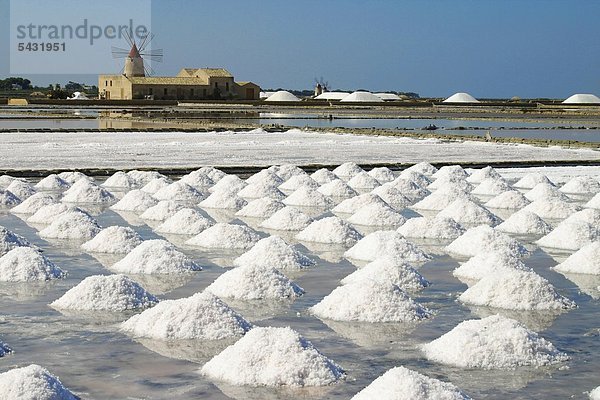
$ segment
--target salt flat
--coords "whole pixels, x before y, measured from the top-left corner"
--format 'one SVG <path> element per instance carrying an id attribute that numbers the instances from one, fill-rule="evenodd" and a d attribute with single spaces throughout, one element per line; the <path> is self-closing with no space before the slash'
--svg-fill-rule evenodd
<path id="1" fill-rule="evenodd" d="M 186 133 L 182 132 L 86 133 L 82 132 L 66 133 L 29 132 L 25 133 L 2 133 L 0 151 L 0 169 L 109 168 L 113 169 L 151 167 L 159 168 L 172 167 L 194 167 L 206 165 L 227 166 L 265 166 L 285 163 L 304 164 L 339 164 L 349 161 L 360 163 L 415 163 L 426 159 L 430 162 L 446 162 L 465 163 L 469 162 L 577 160 L 600 160 L 600 152 L 590 149 L 569 149 L 557 147 L 537 147 L 521 144 L 502 144 L 468 141 L 444 141 L 437 139 L 415 139 L 409 138 L 309 132 L 300 130 L 271 133 L 259 129 L 243 133 L 237 132 Z"/>

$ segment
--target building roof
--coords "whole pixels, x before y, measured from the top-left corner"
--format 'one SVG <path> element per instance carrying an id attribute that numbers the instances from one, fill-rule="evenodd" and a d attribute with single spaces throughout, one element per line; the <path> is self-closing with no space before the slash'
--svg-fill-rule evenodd
<path id="1" fill-rule="evenodd" d="M 193 77 L 128 77 L 129 81 L 133 84 L 152 85 L 178 85 L 201 86 L 205 86 L 209 83 L 203 78 Z"/>
<path id="2" fill-rule="evenodd" d="M 223 68 L 183 68 L 178 74 L 179 77 L 183 77 L 187 76 L 192 77 L 200 75 L 200 76 L 217 77 L 222 77 L 233 78 L 230 72 Z"/>

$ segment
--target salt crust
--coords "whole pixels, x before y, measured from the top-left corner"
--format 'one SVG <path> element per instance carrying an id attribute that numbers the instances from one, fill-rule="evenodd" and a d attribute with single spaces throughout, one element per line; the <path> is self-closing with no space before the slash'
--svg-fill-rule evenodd
<path id="1" fill-rule="evenodd" d="M 307 175 L 294 175 L 288 179 L 282 184 L 279 187 L 280 190 L 284 190 L 293 191 L 298 189 L 302 187 L 306 187 L 315 189 L 319 187 L 319 183 L 318 183 L 313 179 Z"/>
<path id="2" fill-rule="evenodd" d="M 336 175 L 341 178 L 347 178 L 344 180 L 348 180 L 358 174 L 365 171 L 359 166 L 355 163 L 351 162 L 346 162 L 333 170 L 332 172 Z"/>
<path id="3" fill-rule="evenodd" d="M 399 226 L 406 222 L 406 218 L 393 208 L 386 204 L 374 203 L 362 207 L 348 218 L 348 222 L 359 225 L 370 226 Z"/>
<path id="4" fill-rule="evenodd" d="M 388 183 L 374 189 L 371 193 L 378 196 L 388 204 L 398 208 L 404 208 L 412 204 L 412 201 L 407 197 L 398 189 L 391 184 Z"/>
<path id="5" fill-rule="evenodd" d="M 43 178 L 39 182 L 33 186 L 39 190 L 62 190 L 70 188 L 70 184 L 55 174 L 51 174 Z"/>
<path id="6" fill-rule="evenodd" d="M 471 398 L 462 392 L 454 385 L 421 374 L 415 371 L 402 367 L 396 367 L 387 371 L 355 395 L 351 400 L 371 400 L 375 399 L 380 400 L 470 400 Z"/>
<path id="7" fill-rule="evenodd" d="M 433 182 L 425 175 L 413 170 L 407 169 L 400 173 L 399 177 L 405 180 L 412 181 L 416 183 L 421 187 L 425 188 Z"/>
<path id="8" fill-rule="evenodd" d="M 5 190 L 6 190 L 12 193 L 16 196 L 22 201 L 26 199 L 36 193 L 36 190 L 29 183 L 18 180 L 14 180 Z"/>
<path id="9" fill-rule="evenodd" d="M 535 187 L 538 183 L 543 183 L 554 184 L 546 176 L 540 173 L 529 173 L 516 182 L 513 186 L 519 188 L 524 188 L 529 189 Z"/>
<path id="10" fill-rule="evenodd" d="M 121 329 L 134 337 L 169 341 L 176 340 L 219 340 L 242 336 L 251 329 L 252 325 L 220 299 L 208 292 L 201 292 L 190 297 L 174 300 L 164 300 L 155 306 L 138 314 L 121 324 Z"/>
<path id="11" fill-rule="evenodd" d="M 506 268 L 500 271 L 498 270 L 481 278 L 476 284 L 472 286 L 459 296 L 460 301 L 467 304 L 503 309 L 527 311 L 539 310 L 561 310 L 575 307 L 575 303 L 557 293 L 553 285 L 534 271 L 514 268 Z"/>
<path id="12" fill-rule="evenodd" d="M 437 214 L 440 218 L 451 218 L 462 225 L 487 225 L 494 226 L 500 223 L 502 220 L 485 208 L 466 198 L 459 197 Z"/>
<path id="13" fill-rule="evenodd" d="M 210 194 L 206 199 L 199 203 L 199 206 L 204 208 L 227 209 L 233 209 L 238 210 L 248 204 L 248 202 L 235 194 L 236 193 L 228 192 L 223 190 L 221 191 L 215 191 Z"/>
<path id="14" fill-rule="evenodd" d="M 388 282 L 365 280 L 339 286 L 318 303 L 310 308 L 311 313 L 320 318 L 338 321 L 357 321 L 374 323 L 389 322 L 416 322 L 433 316 L 431 311 L 414 301 L 399 287 Z"/>
<path id="15" fill-rule="evenodd" d="M 149 220 L 153 220 L 164 221 L 174 215 L 179 211 L 185 207 L 182 204 L 172 200 L 164 200 L 153 206 L 147 209 L 140 216 L 140 218 Z"/>
<path id="16" fill-rule="evenodd" d="M 299 231 L 304 229 L 310 225 L 313 221 L 313 219 L 304 213 L 293 207 L 285 207 L 275 212 L 275 213 L 270 217 L 260 224 L 261 227 L 269 229 L 285 231 Z"/>
<path id="17" fill-rule="evenodd" d="M 59 215 L 69 211 L 78 211 L 82 212 L 82 210 L 74 206 L 62 203 L 58 203 L 56 204 L 50 204 L 42 207 L 27 219 L 28 222 L 33 223 L 45 224 L 49 224 Z"/>
<path id="18" fill-rule="evenodd" d="M 58 174 L 59 177 L 67 182 L 72 185 L 73 184 L 82 179 L 87 179 L 85 180 L 93 181 L 93 178 L 89 177 L 86 175 L 78 171 L 66 171 L 68 172 L 63 172 Z"/>
<path id="19" fill-rule="evenodd" d="M 7 190 L 0 190 L 0 206 L 8 207 L 12 207 L 20 203 L 21 201 L 18 197 L 11 192 Z"/>
<path id="20" fill-rule="evenodd" d="M 405 170 L 415 171 L 429 177 L 434 175 L 438 170 L 438 169 L 429 163 L 427 162 L 422 162 L 415 164 Z"/>
<path id="21" fill-rule="evenodd" d="M 258 265 L 253 265 L 249 264 L 229 270 L 221 275 L 205 289 L 207 291 L 219 297 L 240 300 L 260 300 L 269 299 L 273 300 L 284 299 L 290 299 L 304 295 L 304 290 L 280 272 L 272 267 L 268 268 Z"/>
<path id="22" fill-rule="evenodd" d="M 61 201 L 67 203 L 103 203 L 112 202 L 116 199 L 109 191 L 84 178 L 82 178 L 73 184 L 69 189 L 64 192 L 64 195 Z"/>
<path id="23" fill-rule="evenodd" d="M 327 217 L 322 219 L 314 221 L 303 230 L 296 235 L 296 239 L 302 241 L 335 244 L 340 244 L 348 246 L 352 245 L 362 238 L 362 236 L 356 229 L 346 222 L 337 217 Z"/>
<path id="24" fill-rule="evenodd" d="M 431 284 L 409 264 L 401 259 L 390 257 L 380 257 L 342 279 L 340 284 L 344 284 L 358 283 L 366 281 L 373 281 L 392 284 L 397 286 L 403 290 L 412 292 L 421 290 Z"/>
<path id="25" fill-rule="evenodd" d="M 203 194 L 193 187 L 185 182 L 177 181 L 159 190 L 153 194 L 153 197 L 158 200 L 169 200 L 193 203 L 199 202 L 204 198 Z"/>
<path id="26" fill-rule="evenodd" d="M 278 236 L 274 235 L 260 240 L 248 251 L 233 261 L 234 266 L 242 267 L 240 266 L 250 265 L 265 268 L 274 268 L 281 271 L 290 270 L 301 270 L 315 265 L 315 261 L 301 253 L 293 246 L 287 243 Z"/>
<path id="27" fill-rule="evenodd" d="M 512 190 L 511 186 L 502 179 L 489 178 L 484 180 L 470 192 L 473 194 L 482 195 L 497 195 L 504 192 Z"/>
<path id="28" fill-rule="evenodd" d="M 99 233 L 101 229 L 96 220 L 87 213 L 75 210 L 67 211 L 61 214 L 48 226 L 39 232 L 39 236 L 43 238 L 66 239 L 82 239 L 89 240 Z"/>
<path id="29" fill-rule="evenodd" d="M 496 196 L 485 203 L 485 206 L 489 208 L 506 209 L 513 209 L 517 210 L 522 208 L 530 204 L 530 201 L 518 191 L 514 190 L 510 190 L 501 193 Z"/>
<path id="30" fill-rule="evenodd" d="M 247 226 L 243 225 L 221 223 L 217 223 L 186 241 L 188 245 L 200 246 L 206 248 L 233 249 L 249 249 L 260 240 L 260 236 L 253 230 Z"/>
<path id="31" fill-rule="evenodd" d="M 545 219 L 563 219 L 576 212 L 581 210 L 581 208 L 575 204 L 556 199 L 548 200 L 536 200 L 522 209 L 525 210 L 530 211 Z"/>
<path id="32" fill-rule="evenodd" d="M 307 340 L 290 328 L 258 327 L 249 331 L 246 335 L 214 357 L 202 367 L 201 373 L 215 380 L 227 382 L 234 385 L 263 386 L 277 387 L 284 386 L 301 387 L 330 385 L 345 378 L 345 373 L 341 367 L 323 355 Z"/>
<path id="33" fill-rule="evenodd" d="M 274 184 L 266 182 L 259 182 L 250 184 L 238 192 L 237 195 L 241 197 L 246 198 L 253 199 L 266 197 L 271 198 L 277 200 L 282 200 L 286 198 L 285 194 L 278 189 Z"/>
<path id="34" fill-rule="evenodd" d="M 381 185 L 381 183 L 367 173 L 363 171 L 353 176 L 348 182 L 349 186 L 355 189 L 373 189 Z"/>
<path id="35" fill-rule="evenodd" d="M 406 237 L 429 239 L 454 240 L 465 232 L 465 229 L 453 219 L 437 216 L 433 217 L 418 217 L 408 219 L 401 227 L 397 229 L 397 232 Z"/>
<path id="36" fill-rule="evenodd" d="M 268 169 L 264 169 L 249 177 L 246 182 L 251 185 L 262 185 L 274 187 L 277 187 L 285 181 L 274 172 Z"/>
<path id="37" fill-rule="evenodd" d="M 378 196 L 370 193 L 366 193 L 361 195 L 350 198 L 343 201 L 333 208 L 332 211 L 337 213 L 352 214 L 360 209 L 365 206 L 378 203 L 381 204 L 386 205 L 385 201 Z"/>
<path id="38" fill-rule="evenodd" d="M 448 252 L 462 256 L 466 256 L 471 257 L 483 253 L 495 251 L 505 251 L 517 257 L 524 257 L 529 255 L 529 251 L 520 243 L 506 234 L 485 225 L 482 226 L 474 227 L 468 230 L 462 235 L 456 239 L 445 248 Z"/>
<path id="39" fill-rule="evenodd" d="M 353 197 L 359 195 L 356 191 L 343 181 L 337 178 L 324 184 L 316 190 L 324 195 L 333 197 L 338 198 L 348 198 Z"/>
<path id="40" fill-rule="evenodd" d="M 310 176 L 314 180 L 320 184 L 323 185 L 337 179 L 339 179 L 337 175 L 325 168 L 323 168 L 316 171 L 312 174 Z"/>
<path id="41" fill-rule="evenodd" d="M 65 278 L 67 274 L 35 249 L 30 247 L 15 247 L 0 258 L 0 281 L 5 282 L 23 282 L 46 281 Z"/>
<path id="42" fill-rule="evenodd" d="M 480 183 L 488 179 L 497 180 L 499 179 L 502 180 L 502 177 L 493 167 L 487 166 L 486 167 L 472 171 L 471 175 L 467 177 L 467 181 L 471 183 Z"/>
<path id="43" fill-rule="evenodd" d="M 12 208 L 9 212 L 16 214 L 33 214 L 38 211 L 42 207 L 51 204 L 55 204 L 55 199 L 52 195 L 45 193 L 36 193 L 28 198 L 18 205 Z"/>
<path id="44" fill-rule="evenodd" d="M 432 361 L 464 368 L 493 369 L 514 369 L 521 366 L 541 367 L 566 361 L 570 358 L 565 354 L 560 352 L 548 341 L 539 337 L 537 333 L 528 329 L 517 321 L 497 315 L 493 315 L 483 319 L 463 321 L 450 331 L 439 338 L 421 347 L 427 359 Z"/>
<path id="45" fill-rule="evenodd" d="M 539 183 L 530 190 L 524 195 L 527 199 L 533 202 L 537 200 L 555 200 L 568 201 L 568 197 L 559 191 L 554 185 L 547 183 Z"/>
<path id="46" fill-rule="evenodd" d="M 110 267 L 112 271 L 129 274 L 161 274 L 182 273 L 201 270 L 201 267 L 195 263 L 184 254 L 179 251 L 170 243 L 165 240 L 155 239 L 144 241 L 129 253 L 122 259 Z"/>
<path id="47" fill-rule="evenodd" d="M 376 231 L 366 236 L 359 241 L 352 247 L 344 253 L 345 257 L 356 260 L 373 261 L 380 257 L 385 256 L 401 259 L 411 263 L 423 263 L 430 259 L 430 256 L 425 253 L 414 244 L 408 241 L 395 231 Z"/>
<path id="48" fill-rule="evenodd" d="M 388 183 L 400 191 L 401 193 L 412 201 L 418 201 L 429 195 L 431 192 L 427 189 L 422 187 L 417 183 L 411 180 L 406 179 L 401 176 L 392 182 Z"/>
<path id="49" fill-rule="evenodd" d="M 559 189 L 561 192 L 568 193 L 588 193 L 595 194 L 600 192 L 600 182 L 596 179 L 590 176 L 578 176 L 572 178 Z"/>
<path id="50" fill-rule="evenodd" d="M 129 211 L 138 213 L 142 213 L 151 207 L 155 206 L 159 202 L 152 195 L 142 190 L 136 190 L 132 190 L 125 194 L 118 202 L 109 207 L 113 210 L 122 211 Z"/>
<path id="51" fill-rule="evenodd" d="M 140 190 L 150 194 L 153 194 L 164 188 L 168 186 L 172 183 L 169 179 L 162 177 L 158 178 L 153 179 L 144 185 Z"/>
<path id="52" fill-rule="evenodd" d="M 584 246 L 574 253 L 561 263 L 554 267 L 555 270 L 562 273 L 574 273 L 583 274 L 600 275 L 600 241 L 595 241 Z"/>
<path id="53" fill-rule="evenodd" d="M 135 186 L 137 182 L 128 174 L 122 171 L 118 171 L 111 175 L 108 179 L 107 177 L 106 181 L 101 185 L 105 187 L 118 188 L 131 188 Z"/>
<path id="54" fill-rule="evenodd" d="M 221 179 L 213 186 L 209 190 L 210 192 L 221 191 L 226 191 L 230 192 L 237 193 L 249 184 L 247 183 L 236 175 L 226 175 Z"/>
<path id="55" fill-rule="evenodd" d="M 521 235 L 547 235 L 553 228 L 536 214 L 526 210 L 522 210 L 513 214 L 505 221 L 496 227 L 496 229 L 503 232 Z"/>
<path id="56" fill-rule="evenodd" d="M 238 216 L 256 218 L 261 218 L 265 219 L 270 217 L 278 211 L 284 208 L 286 206 L 282 202 L 269 198 L 259 198 L 261 199 L 256 199 L 250 202 L 236 213 L 235 215 Z"/>
<path id="57" fill-rule="evenodd" d="M 460 266 L 453 270 L 452 274 L 457 278 L 474 281 L 478 281 L 486 277 L 495 273 L 503 274 L 515 269 L 524 270 L 531 270 L 517 257 L 507 252 L 501 251 L 493 251 L 479 254 L 472 257 L 466 262 L 461 264 Z"/>
<path id="58" fill-rule="evenodd" d="M 68 389 L 64 387 L 58 377 L 54 376 L 46 369 L 36 364 L 32 364 L 26 367 L 15 368 L 0 374 L 0 392 L 3 398 L 13 400 L 78 400 L 79 398 L 72 394 Z"/>
<path id="59" fill-rule="evenodd" d="M 95 237 L 81 245 L 82 249 L 88 252 L 118 254 L 126 254 L 142 243 L 142 239 L 136 231 L 129 227 L 115 226 L 110 226 L 100 231 Z"/>
<path id="60" fill-rule="evenodd" d="M 386 167 L 376 167 L 369 171 L 368 174 L 379 182 L 381 183 L 394 181 L 393 180 L 396 178 L 392 170 Z"/>
<path id="61" fill-rule="evenodd" d="M 591 243 L 600 239 L 600 233 L 597 227 L 583 221 L 576 221 L 563 221 L 553 230 L 549 233 L 541 238 L 536 242 L 539 246 L 553 248 L 569 250 L 577 250 L 587 244 Z"/>
<path id="62" fill-rule="evenodd" d="M 184 235 L 197 235 L 211 226 L 214 225 L 214 221 L 201 214 L 198 210 L 189 208 L 183 208 L 167 219 L 155 229 L 156 232 L 161 233 L 166 233 Z"/>
<path id="63" fill-rule="evenodd" d="M 50 304 L 51 307 L 61 310 L 104 311 L 118 312 L 148 308 L 158 303 L 158 299 L 147 291 L 136 282 L 124 275 L 95 275 L 87 277 L 77 285 L 69 290 L 62 296 Z"/>
<path id="64" fill-rule="evenodd" d="M 324 207 L 329 208 L 333 206 L 333 202 L 326 196 L 315 189 L 308 187 L 304 186 L 299 188 L 292 193 L 286 198 L 283 201 L 284 204 L 293 206 L 314 207 Z"/>

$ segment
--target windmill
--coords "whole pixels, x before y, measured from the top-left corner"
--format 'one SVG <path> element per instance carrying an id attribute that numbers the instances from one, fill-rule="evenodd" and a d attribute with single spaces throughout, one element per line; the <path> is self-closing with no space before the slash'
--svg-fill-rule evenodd
<path id="1" fill-rule="evenodd" d="M 162 62 L 163 56 L 163 50 L 159 49 L 153 50 L 148 47 L 155 35 L 148 33 L 141 37 L 138 44 L 130 32 L 123 30 L 124 37 L 130 47 L 130 50 L 117 47 L 111 47 L 112 55 L 114 59 L 125 58 L 125 63 L 122 72 L 126 77 L 141 77 L 154 74 L 153 69 L 148 65 L 144 63 L 144 60 Z"/>
<path id="2" fill-rule="evenodd" d="M 323 79 L 323 77 L 318 78 L 320 79 L 314 78 L 315 84 L 315 88 L 314 97 L 318 96 L 323 93 L 328 91 L 329 83 Z"/>

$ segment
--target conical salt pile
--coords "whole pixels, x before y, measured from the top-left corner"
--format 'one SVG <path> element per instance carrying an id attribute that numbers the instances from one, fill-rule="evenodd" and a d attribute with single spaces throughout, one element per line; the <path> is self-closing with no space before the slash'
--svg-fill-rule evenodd
<path id="1" fill-rule="evenodd" d="M 522 210 L 513 214 L 505 221 L 496 227 L 496 229 L 503 232 L 521 235 L 547 235 L 553 228 L 536 214 L 526 210 Z"/>
<path id="2" fill-rule="evenodd" d="M 33 214 L 38 211 L 42 207 L 56 202 L 55 197 L 49 194 L 45 193 L 36 193 L 28 198 L 18 205 L 12 208 L 9 212 L 16 214 Z"/>
<path id="3" fill-rule="evenodd" d="M 596 179 L 592 177 L 588 176 L 578 176 L 573 178 L 563 185 L 559 190 L 564 193 L 585 194 L 595 194 L 600 192 L 600 182 Z"/>
<path id="4" fill-rule="evenodd" d="M 101 228 L 95 219 L 88 214 L 80 211 L 68 211 L 62 214 L 61 214 L 48 226 L 39 232 L 40 237 L 45 238 L 64 239 L 89 240 L 100 232 Z"/>
<path id="5" fill-rule="evenodd" d="M 337 175 L 325 168 L 323 168 L 316 171 L 312 174 L 311 173 L 310 177 L 317 182 L 322 185 L 330 182 L 334 180 L 339 179 Z"/>
<path id="6" fill-rule="evenodd" d="M 581 208 L 575 204 L 556 199 L 547 200 L 544 199 L 535 201 L 523 208 L 523 209 L 534 213 L 544 219 L 563 219 L 576 212 L 581 210 Z"/>
<path id="7" fill-rule="evenodd" d="M 346 162 L 336 168 L 332 171 L 335 175 L 347 181 L 354 177 L 362 172 L 366 172 L 362 168 L 355 163 L 351 162 Z"/>
<path id="8" fill-rule="evenodd" d="M 0 190 L 0 206 L 5 207 L 12 207 L 18 205 L 21 201 L 18 197 L 11 192 L 7 190 Z"/>
<path id="9" fill-rule="evenodd" d="M 380 257 L 385 256 L 404 260 L 413 263 L 423 263 L 430 259 L 428 255 L 412 243 L 403 238 L 400 234 L 395 231 L 377 231 L 366 236 L 344 253 L 344 256 L 351 259 L 369 261 L 373 261 Z"/>
<path id="10" fill-rule="evenodd" d="M 367 189 L 371 190 L 381 185 L 381 183 L 367 173 L 363 171 L 355 175 L 347 182 L 349 186 L 355 189 Z"/>
<path id="11" fill-rule="evenodd" d="M 4 399 L 17 400 L 79 400 L 80 398 L 71 393 L 61 382 L 58 377 L 54 376 L 47 369 L 35 364 L 28 365 L 30 366 L 19 368 L 14 368 L 0 374 L 0 392 Z"/>
<path id="12" fill-rule="evenodd" d="M 487 179 L 491 179 L 495 180 L 502 179 L 502 177 L 493 167 L 487 166 L 485 168 L 479 169 L 474 170 L 468 178 L 467 176 L 467 181 L 471 183 L 480 183 Z"/>
<path id="13" fill-rule="evenodd" d="M 68 190 L 64 192 L 64 195 L 61 201 L 67 203 L 105 203 L 112 202 L 116 199 L 110 192 L 85 178 L 82 178 L 73 184 Z"/>
<path id="14" fill-rule="evenodd" d="M 496 195 L 512 190 L 511 186 L 502 179 L 489 178 L 484 180 L 477 186 L 472 190 L 471 194 L 482 195 Z"/>
<path id="15" fill-rule="evenodd" d="M 428 189 L 422 187 L 416 182 L 407 179 L 401 176 L 395 180 L 389 183 L 389 184 L 397 189 L 405 196 L 413 202 L 420 201 L 431 193 Z"/>
<path id="16" fill-rule="evenodd" d="M 254 199 L 268 197 L 277 200 L 282 200 L 286 198 L 285 194 L 278 189 L 276 184 L 271 183 L 267 182 L 256 182 L 248 185 L 238 192 L 237 195 L 243 198 L 250 199 Z"/>
<path id="17" fill-rule="evenodd" d="M 299 188 L 282 201 L 285 204 L 291 206 L 316 207 L 329 208 L 333 206 L 333 202 L 326 196 L 315 189 L 308 187 L 303 186 Z"/>
<path id="18" fill-rule="evenodd" d="M 221 223 L 218 223 L 208 228 L 192 238 L 186 241 L 186 244 L 208 248 L 231 249 L 249 249 L 260 240 L 260 236 L 253 230 L 245 225 L 241 225 Z"/>
<path id="19" fill-rule="evenodd" d="M 101 186 L 112 188 L 125 188 L 129 189 L 135 186 L 137 182 L 131 176 L 126 173 L 122 171 L 117 171 L 112 175 L 108 178 L 106 180 Z"/>
<path id="20" fill-rule="evenodd" d="M 568 197 L 558 190 L 556 187 L 549 183 L 539 183 L 524 195 L 529 200 L 533 202 L 537 200 L 555 200 L 568 201 Z"/>
<path id="21" fill-rule="evenodd" d="M 349 198 L 359 195 L 356 191 L 343 181 L 337 178 L 324 184 L 316 190 L 324 195 L 337 198 Z"/>
<path id="22" fill-rule="evenodd" d="M 250 201 L 245 207 L 236 212 L 236 216 L 246 217 L 257 218 L 265 219 L 270 217 L 278 211 L 285 208 L 285 204 L 277 200 L 272 199 L 268 198 L 261 198 Z"/>
<path id="23" fill-rule="evenodd" d="M 506 209 L 512 209 L 519 210 L 524 207 L 531 203 L 519 191 L 514 190 L 510 190 L 501 193 L 496 196 L 485 203 L 485 206 L 489 208 Z"/>
<path id="24" fill-rule="evenodd" d="M 170 200 L 163 200 L 154 206 L 150 207 L 140 215 L 140 218 L 150 220 L 164 221 L 174 215 L 179 211 L 185 207 L 181 203 Z"/>
<path id="25" fill-rule="evenodd" d="M 400 259 L 389 257 L 380 257 L 342 279 L 340 284 L 344 284 L 358 283 L 366 281 L 374 281 L 396 285 L 403 290 L 412 292 L 421 290 L 431 284 L 409 264 Z"/>
<path id="26" fill-rule="evenodd" d="M 569 256 L 566 260 L 554 267 L 555 270 L 562 273 L 572 273 L 581 274 L 600 275 L 600 242 L 596 241 L 582 247 L 577 251 Z"/>
<path id="27" fill-rule="evenodd" d="M 15 247 L 0 258 L 0 281 L 5 282 L 25 282 L 46 281 L 65 278 L 67 274 L 35 249 L 28 247 Z"/>
<path id="28" fill-rule="evenodd" d="M 182 235 L 197 235 L 211 226 L 214 225 L 214 221 L 201 214 L 198 210 L 189 208 L 183 208 L 167 219 L 154 230 L 159 233 L 166 233 Z"/>
<path id="29" fill-rule="evenodd" d="M 247 201 L 238 196 L 234 193 L 223 190 L 221 191 L 214 191 L 204 200 L 199 203 L 199 206 L 203 208 L 228 209 L 238 210 L 248 204 Z"/>
<path id="30" fill-rule="evenodd" d="M 520 258 L 507 252 L 499 251 L 493 251 L 479 254 L 470 258 L 467 262 L 463 263 L 451 272 L 454 276 L 460 279 L 470 281 L 478 281 L 486 277 L 495 273 L 499 273 L 503 274 L 507 271 L 516 269 L 525 270 L 529 270 L 521 260 Z"/>
<path id="31" fill-rule="evenodd" d="M 209 190 L 209 192 L 222 191 L 226 191 L 234 193 L 238 193 L 240 191 L 248 185 L 248 183 L 240 178 L 236 175 L 226 175 L 213 186 Z"/>
<path id="32" fill-rule="evenodd" d="M 471 257 L 483 253 L 495 251 L 506 251 L 518 257 L 524 257 L 529 255 L 529 251 L 520 243 L 507 235 L 488 226 L 482 225 L 468 230 L 462 235 L 456 239 L 445 248 L 449 252 L 461 256 L 466 256 Z"/>
<path id="33" fill-rule="evenodd" d="M 437 216 L 433 217 L 420 217 L 408 219 L 401 227 L 397 229 L 397 232 L 406 237 L 428 239 L 449 240 L 453 240 L 462 235 L 465 231 L 465 229 L 453 219 Z"/>
<path id="34" fill-rule="evenodd" d="M 0 226 L 0 256 L 4 255 L 9 251 L 17 247 L 33 247 L 31 243 L 27 239 L 20 235 L 16 234 L 2 226 Z"/>
<path id="35" fill-rule="evenodd" d="M 384 201 L 390 205 L 398 209 L 404 208 L 412 204 L 412 201 L 407 197 L 398 189 L 389 183 L 378 187 L 374 189 L 371 193 L 380 197 Z"/>
<path id="36" fill-rule="evenodd" d="M 337 217 L 327 217 L 313 222 L 303 230 L 296 235 L 296 238 L 301 241 L 323 243 L 347 245 L 346 246 L 352 245 L 362 238 L 362 236 L 356 229 L 346 222 Z"/>
<path id="37" fill-rule="evenodd" d="M 438 217 L 445 218 L 451 218 L 460 224 L 466 226 L 488 225 L 493 226 L 498 225 L 501 221 L 501 219 L 483 207 L 468 199 L 461 197 L 459 197 L 445 208 L 438 213 Z"/>
<path id="38" fill-rule="evenodd" d="M 36 190 L 29 183 L 18 180 L 14 180 L 5 190 L 6 190 L 12 193 L 16 196 L 22 201 L 35 194 Z"/>
<path id="39" fill-rule="evenodd" d="M 61 178 L 55 174 L 50 174 L 44 178 L 39 181 L 34 187 L 38 190 L 49 190 L 56 191 L 68 189 L 71 185 L 66 181 Z"/>
<path id="40" fill-rule="evenodd" d="M 293 207 L 284 207 L 260 224 L 261 227 L 269 229 L 285 231 L 299 231 L 304 229 L 310 225 L 313 221 L 313 219 L 304 213 Z"/>
<path id="41" fill-rule="evenodd" d="M 408 170 L 415 171 L 429 177 L 433 176 L 438 170 L 438 169 L 429 163 L 427 162 L 422 162 L 415 164 L 408 168 L 406 169 Z"/>
<path id="42" fill-rule="evenodd" d="M 155 239 L 144 241 L 122 259 L 109 268 L 113 271 L 128 274 L 163 274 L 182 273 L 201 270 L 201 267 L 195 263 L 184 254 L 179 251 L 170 243 L 164 240 Z"/>
<path id="43" fill-rule="evenodd" d="M 132 179 L 135 186 L 137 187 L 141 187 L 146 185 L 150 182 L 157 179 L 166 179 L 165 176 L 156 171 L 150 171 L 132 170 L 127 172 L 127 175 Z"/>
<path id="44" fill-rule="evenodd" d="M 168 179 L 163 177 L 159 178 L 157 178 L 153 179 L 144 185 L 140 190 L 150 194 L 153 194 L 164 188 L 168 186 L 173 182 Z"/>
<path id="45" fill-rule="evenodd" d="M 185 182 L 177 181 L 159 190 L 153 194 L 153 197 L 158 200 L 167 200 L 184 202 L 189 203 L 197 203 L 203 200 L 204 196 L 203 194 L 193 187 Z"/>
<path id="46" fill-rule="evenodd" d="M 396 178 L 392 170 L 386 167 L 376 167 L 369 171 L 368 174 L 379 182 L 381 183 L 390 182 L 394 180 Z"/>
<path id="47" fill-rule="evenodd" d="M 203 193 L 207 192 L 214 186 L 215 182 L 211 178 L 204 174 L 198 171 L 194 171 L 180 178 L 178 182 L 187 184 L 197 190 L 198 192 Z"/>
<path id="48" fill-rule="evenodd" d="M 253 175 L 246 180 L 247 183 L 252 185 L 261 184 L 277 187 L 282 184 L 283 184 L 284 180 L 274 172 L 268 169 L 264 169 Z"/>
<path id="49" fill-rule="evenodd" d="M 417 183 L 421 187 L 426 187 L 432 183 L 432 180 L 425 175 L 414 170 L 408 169 L 401 172 L 399 178 L 400 178 Z"/>
<path id="50" fill-rule="evenodd" d="M 92 239 L 82 244 L 82 249 L 89 252 L 117 254 L 127 254 L 140 244 L 142 243 L 142 238 L 131 227 L 111 226 L 102 230 Z"/>
<path id="51" fill-rule="evenodd" d="M 58 216 L 68 211 L 82 211 L 82 210 L 74 206 L 62 203 L 58 203 L 56 204 L 49 204 L 41 207 L 32 215 L 27 219 L 28 222 L 36 224 L 48 224 L 52 222 Z"/>
<path id="52" fill-rule="evenodd" d="M 585 245 L 591 243 L 600 239 L 600 234 L 598 227 L 582 221 L 563 221 L 553 230 L 545 236 L 541 238 L 536 242 L 539 246 L 551 248 L 570 250 L 578 250 Z"/>
<path id="53" fill-rule="evenodd" d="M 553 184 L 545 175 L 538 173 L 529 173 L 523 177 L 517 182 L 512 186 L 519 188 L 523 188 L 530 189 L 534 187 L 540 183 L 544 183 Z"/>
<path id="54" fill-rule="evenodd" d="M 280 190 L 294 191 L 302 187 L 306 187 L 315 189 L 319 187 L 319 183 L 318 183 L 313 179 L 307 175 L 294 175 L 287 180 L 282 184 L 279 187 Z"/>
<path id="55" fill-rule="evenodd" d="M 67 182 L 72 185 L 78 181 L 82 179 L 87 179 L 85 180 L 93 181 L 94 179 L 78 171 L 66 171 L 68 172 L 63 172 L 58 174 L 59 177 Z"/>
<path id="56" fill-rule="evenodd" d="M 404 216 L 387 204 L 374 203 L 361 208 L 348 218 L 348 222 L 358 225 L 369 226 L 393 226 L 397 227 L 405 223 L 406 219 Z"/>
<path id="57" fill-rule="evenodd" d="M 132 190 L 127 193 L 116 203 L 110 207 L 112 210 L 123 211 L 129 211 L 138 213 L 142 213 L 151 207 L 155 206 L 159 202 L 152 195 L 142 190 Z"/>
<path id="58" fill-rule="evenodd" d="M 347 214 L 352 214 L 356 212 L 360 209 L 366 206 L 377 203 L 383 205 L 387 205 L 379 196 L 370 193 L 366 193 L 361 195 L 344 200 L 332 209 L 333 212 Z"/>
<path id="59" fill-rule="evenodd" d="M 268 169 L 273 169 L 274 172 L 285 181 L 289 180 L 294 176 L 309 176 L 304 170 L 297 166 L 292 164 L 282 164 L 284 165 L 273 166 Z"/>
<path id="60" fill-rule="evenodd" d="M 272 236 L 259 240 L 251 249 L 234 260 L 233 265 L 240 266 L 250 265 L 265 268 L 274 268 L 281 271 L 290 270 L 301 270 L 315 265 L 315 261 L 306 256 L 278 236 Z"/>

